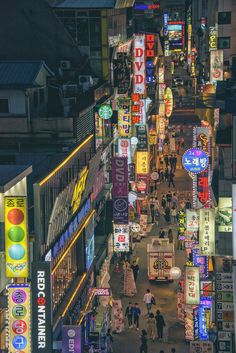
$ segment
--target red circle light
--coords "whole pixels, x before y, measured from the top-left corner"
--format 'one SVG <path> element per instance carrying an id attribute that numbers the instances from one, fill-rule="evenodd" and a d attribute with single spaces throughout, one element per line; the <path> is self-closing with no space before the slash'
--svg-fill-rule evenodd
<path id="1" fill-rule="evenodd" d="M 9 222 L 15 225 L 18 225 L 22 223 L 24 219 L 24 215 L 22 211 L 16 208 L 13 209 L 8 212 L 8 213 L 7 217 Z"/>

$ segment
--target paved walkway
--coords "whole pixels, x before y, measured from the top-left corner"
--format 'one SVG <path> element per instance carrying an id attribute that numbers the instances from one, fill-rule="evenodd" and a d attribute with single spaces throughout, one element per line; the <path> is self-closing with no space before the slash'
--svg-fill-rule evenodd
<path id="1" fill-rule="evenodd" d="M 185 342 L 183 325 L 179 323 L 177 316 L 177 306 L 176 293 L 178 281 L 171 283 L 161 283 L 149 282 L 147 276 L 147 261 L 146 250 L 147 244 L 152 236 L 156 236 L 159 232 L 159 227 L 169 228 L 162 215 L 158 227 L 155 225 L 152 227 L 146 238 L 142 239 L 140 243 L 136 243 L 132 258 L 134 259 L 139 258 L 140 271 L 137 282 L 137 287 L 138 293 L 132 298 L 124 297 L 122 293 L 123 289 L 123 276 L 122 272 L 113 274 L 110 282 L 114 298 L 122 298 L 123 312 L 130 301 L 133 303 L 138 302 L 142 311 L 140 323 L 140 330 L 147 327 L 146 322 L 147 318 L 146 313 L 146 307 L 143 301 L 143 297 L 148 287 L 155 296 L 157 303 L 153 308 L 154 313 L 159 309 L 163 315 L 166 323 L 166 331 L 165 342 L 160 342 L 156 340 L 155 342 L 148 341 L 148 353 L 159 353 L 162 348 L 165 353 L 170 353 L 172 347 L 176 347 L 176 353 L 187 353 L 189 350 L 189 345 Z M 129 329 L 126 321 L 124 333 L 114 335 L 114 353 L 139 353 L 140 338 L 139 340 L 140 331 L 137 331 L 133 328 Z M 188 198 L 191 194 L 192 187 L 192 183 L 191 179 L 185 171 L 180 166 L 180 159 L 178 167 L 175 174 L 175 189 L 171 189 L 179 194 L 179 200 Z M 176 249 L 176 235 L 177 233 L 176 226 L 172 226 L 175 243 L 175 265 L 183 268 L 186 261 L 185 251 Z M 160 198 L 161 193 L 169 190 L 168 183 L 164 183 L 159 186 L 158 195 Z M 191 135 L 189 134 L 187 144 L 191 143 Z"/>

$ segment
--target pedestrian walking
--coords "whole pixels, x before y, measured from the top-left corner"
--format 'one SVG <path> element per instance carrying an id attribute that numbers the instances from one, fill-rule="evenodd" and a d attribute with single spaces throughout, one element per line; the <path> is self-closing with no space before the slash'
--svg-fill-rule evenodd
<path id="1" fill-rule="evenodd" d="M 188 198 L 185 205 L 186 209 L 191 209 L 192 207 L 191 203 L 189 199 Z"/>
<path id="2" fill-rule="evenodd" d="M 174 206 L 175 205 L 173 205 L 170 211 L 171 219 L 171 223 L 174 224 L 176 223 L 177 210 L 176 209 Z"/>
<path id="3" fill-rule="evenodd" d="M 182 149 L 183 148 L 185 147 L 185 142 L 184 137 L 181 137 L 180 141 L 180 145 Z"/>
<path id="4" fill-rule="evenodd" d="M 168 166 L 165 170 L 165 176 L 164 174 L 165 178 L 166 183 L 167 182 L 169 178 L 169 171 Z"/>
<path id="5" fill-rule="evenodd" d="M 169 228 L 168 233 L 168 235 L 169 243 L 173 243 L 173 233 L 171 228 Z"/>
<path id="6" fill-rule="evenodd" d="M 170 207 L 172 199 L 172 194 L 170 190 L 169 190 L 166 196 L 167 204 L 169 207 Z"/>
<path id="7" fill-rule="evenodd" d="M 153 295 L 150 291 L 150 289 L 147 289 L 145 294 L 143 298 L 143 300 L 146 304 L 147 310 L 147 315 L 149 315 L 151 311 L 152 305 L 155 305 L 155 299 Z"/>
<path id="8" fill-rule="evenodd" d="M 155 216 L 154 207 L 155 207 L 153 202 L 153 200 L 150 204 L 151 219 L 151 223 L 154 224 L 154 220 Z"/>
<path id="9" fill-rule="evenodd" d="M 167 223 L 169 224 L 170 222 L 170 208 L 167 206 L 165 209 L 164 213 L 164 217 Z"/>
<path id="10" fill-rule="evenodd" d="M 171 183 L 174 188 L 175 188 L 174 179 L 173 179 L 175 175 L 174 174 L 173 172 L 170 172 L 169 177 L 169 183 L 168 187 L 171 187 Z"/>
<path id="11" fill-rule="evenodd" d="M 166 196 L 163 192 L 162 194 L 161 203 L 162 208 L 165 209 L 166 205 Z"/>
<path id="12" fill-rule="evenodd" d="M 165 232 L 163 228 L 160 228 L 159 234 L 159 238 L 165 238 Z"/>
<path id="13" fill-rule="evenodd" d="M 172 170 L 175 174 L 177 163 L 177 157 L 175 154 L 173 157 L 173 170 Z"/>
<path id="14" fill-rule="evenodd" d="M 165 155 L 164 158 L 164 160 L 166 168 L 168 168 L 169 163 L 169 159 L 168 155 Z"/>
<path id="15" fill-rule="evenodd" d="M 159 310 L 158 311 L 157 309 L 155 318 L 156 322 L 157 334 L 159 339 L 162 339 L 163 337 L 163 330 L 164 326 L 166 326 L 164 319 Z"/>
<path id="16" fill-rule="evenodd" d="M 128 320 L 128 324 L 129 328 L 132 328 L 133 326 L 133 306 L 131 302 L 128 303 L 130 304 L 126 307 L 125 316 L 125 318 L 126 316 Z"/>
<path id="17" fill-rule="evenodd" d="M 171 155 L 170 158 L 170 163 L 171 171 L 173 171 L 174 167 L 174 155 Z"/>
<path id="18" fill-rule="evenodd" d="M 177 155 L 179 155 L 180 149 L 180 147 L 179 142 L 176 146 L 176 151 Z"/>
<path id="19" fill-rule="evenodd" d="M 148 318 L 147 321 L 147 332 L 150 339 L 154 342 L 154 341 L 156 337 L 156 321 L 153 313 L 150 313 Z"/>
<path id="20" fill-rule="evenodd" d="M 177 193 L 173 193 L 173 195 L 172 199 L 173 205 L 175 208 L 176 210 L 178 207 L 178 198 L 176 194 Z"/>
<path id="21" fill-rule="evenodd" d="M 113 351 L 113 336 L 112 336 L 110 331 L 112 330 L 108 329 L 105 337 L 105 343 L 106 353 L 112 353 Z"/>
<path id="22" fill-rule="evenodd" d="M 164 171 L 162 167 L 160 170 L 160 183 L 163 183 L 164 181 Z"/>
<path id="23" fill-rule="evenodd" d="M 147 331 L 143 329 L 142 332 L 141 336 L 140 337 L 141 340 L 140 353 L 146 353 L 148 352 L 147 339 Z"/>
<path id="24" fill-rule="evenodd" d="M 133 310 L 134 325 L 135 325 L 137 330 L 139 330 L 139 318 L 141 314 L 141 311 L 139 306 L 138 303 L 135 303 L 135 307 L 134 305 Z"/>
<path id="25" fill-rule="evenodd" d="M 155 209 L 155 223 L 157 227 L 159 223 L 159 219 L 160 215 L 159 209 Z"/>
<path id="26" fill-rule="evenodd" d="M 153 203 L 154 203 L 155 209 L 155 210 L 159 210 L 160 208 L 160 204 L 158 198 L 159 197 L 155 197 L 155 199 Z"/>
<path id="27" fill-rule="evenodd" d="M 136 264 L 136 260 L 134 260 L 131 266 L 131 269 L 132 267 L 135 283 L 137 280 L 137 279 L 139 271 L 139 267 L 137 263 Z"/>

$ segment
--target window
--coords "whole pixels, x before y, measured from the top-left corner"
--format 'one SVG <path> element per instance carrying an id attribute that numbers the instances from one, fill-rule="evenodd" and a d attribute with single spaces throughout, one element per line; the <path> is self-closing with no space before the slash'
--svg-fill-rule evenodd
<path id="1" fill-rule="evenodd" d="M 218 37 L 218 49 L 230 49 L 230 37 Z"/>
<path id="2" fill-rule="evenodd" d="M 0 113 L 9 113 L 9 102 L 7 98 L 0 98 Z"/>
<path id="3" fill-rule="evenodd" d="M 91 19 L 90 22 L 90 44 L 92 48 L 99 48 L 101 45 L 101 20 L 99 19 Z"/>
<path id="4" fill-rule="evenodd" d="M 218 15 L 218 24 L 220 25 L 227 24 L 231 24 L 231 12 L 219 12 Z"/>
<path id="5" fill-rule="evenodd" d="M 89 37 L 88 20 L 89 19 L 85 19 L 82 18 L 78 19 L 77 20 L 77 39 L 78 45 L 84 46 L 88 46 L 90 44 L 88 43 Z"/>
<path id="6" fill-rule="evenodd" d="M 33 94 L 34 107 L 37 107 L 38 105 L 38 91 L 34 91 Z"/>
<path id="7" fill-rule="evenodd" d="M 44 103 L 44 89 L 43 88 L 39 90 L 39 98 L 40 104 Z"/>

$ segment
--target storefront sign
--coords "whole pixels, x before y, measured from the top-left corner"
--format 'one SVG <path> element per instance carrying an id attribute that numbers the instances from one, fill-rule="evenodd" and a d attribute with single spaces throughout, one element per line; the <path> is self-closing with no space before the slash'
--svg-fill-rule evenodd
<path id="1" fill-rule="evenodd" d="M 148 144 L 147 129 L 146 125 L 139 125 L 137 126 L 136 127 L 136 134 L 138 141 L 137 147 L 137 151 L 147 151 L 148 149 Z"/>
<path id="2" fill-rule="evenodd" d="M 223 79 L 223 49 L 219 49 L 210 52 L 210 81 L 211 83 L 215 83 L 217 81 L 222 81 Z"/>
<path id="3" fill-rule="evenodd" d="M 147 231 L 148 219 L 148 215 L 146 214 L 141 214 L 140 217 L 140 226 L 143 233 L 146 233 Z"/>
<path id="4" fill-rule="evenodd" d="M 94 223 L 94 222 L 94 215 L 85 229 L 85 246 L 86 264 L 86 270 L 88 271 L 90 268 L 92 264 L 94 259 L 95 249 L 94 229 L 95 228 Z"/>
<path id="5" fill-rule="evenodd" d="M 210 157 L 211 153 L 210 135 L 210 131 L 209 127 L 194 127 L 193 130 L 193 146 L 202 150 Z"/>
<path id="6" fill-rule="evenodd" d="M 33 346 L 32 352 L 37 353 L 47 353 L 52 351 L 52 339 L 51 306 L 51 287 L 50 283 L 51 279 L 50 268 L 50 262 L 33 262 L 32 265 L 32 348 Z"/>
<path id="7" fill-rule="evenodd" d="M 129 250 L 129 225 L 118 225 L 114 224 L 114 251 L 117 252 L 128 252 Z"/>
<path id="8" fill-rule="evenodd" d="M 191 266 L 185 266 L 185 303 L 187 304 L 194 305 L 198 305 L 200 302 L 200 284 L 199 267 Z"/>
<path id="9" fill-rule="evenodd" d="M 146 175 L 149 174 L 149 152 L 147 151 L 137 151 L 136 156 L 136 174 L 142 174 Z"/>
<path id="10" fill-rule="evenodd" d="M 87 167 L 85 167 L 79 174 L 78 180 L 75 185 L 71 203 L 72 211 L 73 214 L 77 211 L 80 206 L 81 201 L 83 193 L 85 189 L 87 177 L 89 172 Z"/>
<path id="11" fill-rule="evenodd" d="M 155 38 L 154 34 L 147 34 L 146 37 L 146 49 L 145 53 L 146 59 L 146 81 L 147 85 L 152 84 L 150 83 L 155 83 L 156 80 L 155 75 L 155 66 L 154 61 L 156 48 L 155 47 Z"/>
<path id="12" fill-rule="evenodd" d="M 11 284 L 7 286 L 8 294 L 8 338 L 9 346 L 8 351 L 13 353 L 18 352 L 31 353 L 31 311 L 30 292 L 30 288 L 29 284 Z"/>
<path id="13" fill-rule="evenodd" d="M 189 341 L 193 341 L 198 339 L 199 337 L 199 333 L 198 314 L 198 307 L 194 307 L 189 305 L 185 305 L 185 309 L 184 307 L 185 313 L 185 318 L 184 322 L 185 326 L 185 339 Z"/>
<path id="14" fill-rule="evenodd" d="M 145 195 L 147 191 L 148 187 L 148 184 L 149 178 L 147 174 L 145 175 L 137 174 L 137 188 L 139 195 Z"/>
<path id="15" fill-rule="evenodd" d="M 111 118 L 113 114 L 113 112 L 111 106 L 107 104 L 104 104 L 100 106 L 98 111 L 100 118 L 105 119 L 103 120 L 107 120 Z"/>
<path id="16" fill-rule="evenodd" d="M 113 196 L 128 196 L 128 169 L 127 158 L 123 157 L 116 157 L 112 158 L 112 170 Z"/>
<path id="17" fill-rule="evenodd" d="M 215 254 L 215 209 L 200 209 L 200 216 L 199 233 L 199 237 L 200 251 L 202 255 L 206 255 L 210 256 Z"/>
<path id="18" fill-rule="evenodd" d="M 52 255 L 54 259 L 56 258 L 65 245 L 72 237 L 81 225 L 86 216 L 88 216 L 89 213 L 91 208 L 91 202 L 90 198 L 89 198 L 82 207 L 71 222 L 67 225 L 65 230 L 61 235 L 58 240 L 54 245 L 52 251 Z"/>
<path id="19" fill-rule="evenodd" d="M 165 106 L 165 114 L 167 118 L 170 118 L 171 115 L 173 110 L 173 94 L 171 88 L 167 87 L 165 90 L 164 98 Z"/>
<path id="20" fill-rule="evenodd" d="M 208 331 L 210 328 L 210 321 L 212 305 L 212 298 L 210 297 L 201 297 L 200 301 L 199 310 L 199 339 L 201 340 L 208 341 L 209 339 Z"/>
<path id="21" fill-rule="evenodd" d="M 177 293 L 177 303 L 178 319 L 179 321 L 184 322 L 185 317 L 184 314 L 184 293 L 179 291 Z"/>
<path id="22" fill-rule="evenodd" d="M 114 223 L 119 224 L 128 224 L 129 220 L 129 208 L 128 197 L 113 197 L 113 219 Z"/>
<path id="23" fill-rule="evenodd" d="M 112 295 L 110 293 L 110 288 L 96 288 L 94 294 L 96 296 L 108 296 Z"/>
<path id="24" fill-rule="evenodd" d="M 198 242 L 199 223 L 199 211 L 197 210 L 187 209 L 186 212 L 186 239 L 188 240 L 192 240 L 196 242 Z"/>
<path id="25" fill-rule="evenodd" d="M 131 163 L 129 164 L 128 165 L 128 179 L 131 183 L 131 181 L 135 181 L 135 163 Z"/>
<path id="26" fill-rule="evenodd" d="M 184 240 L 185 238 L 185 234 L 186 226 L 185 228 L 186 216 L 185 211 L 186 210 L 182 209 L 178 211 L 178 236 L 179 240 Z"/>
<path id="27" fill-rule="evenodd" d="M 212 353 L 214 352 L 213 347 L 213 343 L 211 342 L 203 341 L 205 342 L 198 341 L 190 342 L 190 353 Z"/>
<path id="28" fill-rule="evenodd" d="M 145 35 L 134 35 L 133 54 L 133 92 L 135 93 L 142 94 L 144 95 L 146 91 L 146 80 L 145 73 L 146 69 L 145 64 Z"/>
<path id="29" fill-rule="evenodd" d="M 221 232 L 232 232 L 232 198 L 228 197 L 221 197 L 219 198 L 218 211 L 217 219 L 218 227 L 218 231 Z"/>
<path id="30" fill-rule="evenodd" d="M 208 268 L 208 256 L 201 256 L 200 254 L 200 250 L 197 248 L 193 248 L 192 250 L 193 258 L 193 262 L 195 266 L 199 266 L 200 279 L 207 279 L 209 275 Z"/>
<path id="31" fill-rule="evenodd" d="M 202 207 L 205 208 L 210 208 L 211 200 L 210 195 L 209 178 L 209 174 L 208 170 L 206 170 L 201 173 L 200 173 L 193 177 L 193 202 L 194 208 L 198 209 Z"/>
<path id="32" fill-rule="evenodd" d="M 28 278 L 28 233 L 27 210 L 27 201 L 26 197 L 12 197 L 8 196 L 4 198 L 5 224 L 5 236 L 6 258 L 6 277 L 14 278 L 18 277 L 23 278 Z"/>
<path id="33" fill-rule="evenodd" d="M 117 93 L 120 94 L 124 94 L 128 91 L 130 84 L 130 71 L 128 65 L 128 58 L 126 53 L 117 53 L 117 59 L 114 59 L 113 62 L 114 82 L 114 86 L 117 87 L 118 91 Z"/>
<path id="34" fill-rule="evenodd" d="M 201 173 L 203 171 L 208 167 L 209 160 L 207 155 L 203 150 L 195 148 L 191 148 L 185 152 L 182 158 L 182 163 L 185 169 L 189 172 L 195 174 Z"/>
<path id="35" fill-rule="evenodd" d="M 168 29 L 169 41 L 170 51 L 179 51 L 184 50 L 185 42 L 185 23 L 182 21 L 169 21 L 168 24 Z"/>
<path id="36" fill-rule="evenodd" d="M 132 123 L 135 125 L 145 125 L 146 123 L 146 99 L 140 99 L 140 95 L 138 94 L 132 94 Z"/>
<path id="37" fill-rule="evenodd" d="M 118 101 L 118 129 L 120 137 L 131 137 L 131 133 L 132 133 L 131 129 L 132 125 L 131 116 L 131 100 L 129 99 L 123 99 Z"/>
<path id="38" fill-rule="evenodd" d="M 81 326 L 75 326 L 70 325 L 66 326 L 62 326 L 62 353 L 69 353 L 67 352 L 74 353 L 82 353 L 81 340 L 82 342 L 81 333 Z"/>
<path id="39" fill-rule="evenodd" d="M 128 164 L 130 164 L 132 160 L 131 159 L 131 142 L 130 138 L 118 138 L 118 156 L 121 157 L 126 157 L 128 162 Z"/>
<path id="40" fill-rule="evenodd" d="M 217 50 L 217 39 L 218 33 L 217 26 L 213 26 L 215 27 L 209 27 L 209 50 L 212 51 L 213 51 Z"/>

